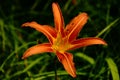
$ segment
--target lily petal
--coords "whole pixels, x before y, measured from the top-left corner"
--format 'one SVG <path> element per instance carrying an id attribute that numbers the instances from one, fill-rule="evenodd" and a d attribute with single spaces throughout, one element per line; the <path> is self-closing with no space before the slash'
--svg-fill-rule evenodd
<path id="1" fill-rule="evenodd" d="M 84 25 L 87 21 L 88 17 L 87 13 L 82 13 L 80 14 L 73 19 L 72 20 L 66 27 L 65 32 L 67 36 L 68 34 L 69 40 L 69 42 L 71 42 L 75 39 L 76 39 L 77 36 L 79 32 L 80 32 Z"/>
<path id="2" fill-rule="evenodd" d="M 65 52 L 66 53 L 61 53 L 57 52 L 56 54 L 59 60 L 63 65 L 65 69 L 72 77 L 76 77 L 76 71 L 73 60 L 73 55 L 69 53 Z"/>
<path id="3" fill-rule="evenodd" d="M 76 40 L 71 43 L 72 46 L 69 50 L 75 49 L 87 46 L 98 44 L 107 45 L 107 43 L 103 40 L 100 38 L 94 38 L 90 37 L 92 38 L 83 38 Z"/>
<path id="4" fill-rule="evenodd" d="M 45 35 L 46 35 L 50 42 L 53 43 L 54 38 L 56 38 L 57 34 L 56 36 L 56 31 L 54 30 L 55 29 L 47 25 L 41 25 L 33 21 L 34 22 L 29 22 L 22 24 L 22 27 L 28 27 L 28 26 L 35 29 L 40 32 L 41 32 Z"/>
<path id="5" fill-rule="evenodd" d="M 23 59 L 24 59 L 30 56 L 43 53 L 44 52 L 53 52 L 52 47 L 51 49 L 51 44 L 49 43 L 45 43 L 43 44 L 39 44 L 32 47 L 26 50 L 22 58 Z"/>
<path id="6" fill-rule="evenodd" d="M 62 13 L 58 4 L 57 3 L 53 3 L 52 6 L 54 16 L 54 20 L 55 26 L 56 31 L 63 35 L 64 35 L 64 22 L 63 18 Z"/>

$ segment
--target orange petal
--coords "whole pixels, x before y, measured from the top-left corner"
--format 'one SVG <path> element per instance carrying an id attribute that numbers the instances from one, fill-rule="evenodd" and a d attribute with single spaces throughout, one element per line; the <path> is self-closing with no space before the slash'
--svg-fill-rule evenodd
<path id="1" fill-rule="evenodd" d="M 80 14 L 73 19 L 72 20 L 66 27 L 65 32 L 67 36 L 68 34 L 69 40 L 70 42 L 74 40 L 74 38 L 75 40 L 78 34 L 81 30 L 86 22 L 87 22 L 88 16 L 86 13 L 82 13 Z"/>
<path id="2" fill-rule="evenodd" d="M 50 42 L 53 43 L 53 40 L 56 36 L 56 31 L 51 27 L 47 25 L 41 25 L 35 22 L 29 22 L 22 24 L 22 27 L 28 27 L 28 26 L 32 28 L 34 28 L 38 31 L 44 33 L 42 34 L 46 35 Z"/>
<path id="3" fill-rule="evenodd" d="M 76 71 L 73 60 L 73 55 L 69 53 L 61 53 L 57 52 L 56 54 L 59 60 L 63 65 L 65 69 L 72 77 L 76 77 Z"/>
<path id="4" fill-rule="evenodd" d="M 63 18 L 59 5 L 57 3 L 53 3 L 52 6 L 54 16 L 55 28 L 57 32 L 60 32 L 60 34 L 64 35 L 64 22 Z"/>
<path id="5" fill-rule="evenodd" d="M 51 49 L 51 44 L 49 43 L 45 43 L 43 44 L 39 44 L 32 47 L 26 50 L 22 58 L 23 59 L 24 59 L 30 56 L 43 53 L 44 52 L 53 52 L 52 47 Z"/>
<path id="6" fill-rule="evenodd" d="M 71 43 L 72 46 L 69 50 L 78 48 L 92 45 L 98 44 L 107 45 L 107 43 L 103 40 L 99 38 L 83 38 L 76 40 Z"/>

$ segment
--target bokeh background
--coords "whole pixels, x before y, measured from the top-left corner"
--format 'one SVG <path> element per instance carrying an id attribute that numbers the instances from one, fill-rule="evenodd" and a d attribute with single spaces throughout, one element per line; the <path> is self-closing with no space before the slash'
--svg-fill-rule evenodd
<path id="1" fill-rule="evenodd" d="M 94 0 L 96 1 L 90 0 L 0 0 L 0 54 L 0 80 L 53 80 L 57 77 L 58 80 L 119 80 L 120 72 L 120 18 L 120 0 Z M 49 25 L 54 26 L 54 23 L 52 10 L 52 6 L 51 6 L 53 2 L 58 2 L 61 8 L 66 26 L 72 18 L 73 18 L 81 12 L 85 12 L 89 14 L 89 19 L 87 23 L 82 30 L 79 35 L 78 38 L 85 37 L 99 37 L 105 40 L 108 44 L 108 46 L 95 45 L 82 48 L 76 50 L 70 51 L 74 56 L 74 60 L 77 71 L 77 78 L 74 79 L 66 73 L 61 63 L 59 62 L 54 54 L 44 53 L 46 54 L 35 55 L 23 60 L 21 58 L 25 50 L 30 47 L 36 44 L 47 42 L 48 42 L 47 38 L 41 33 L 31 28 L 22 28 L 21 25 L 26 22 L 35 21 L 41 24 L 45 24 Z M 56 77 L 55 72 L 57 72 L 57 76 Z"/>

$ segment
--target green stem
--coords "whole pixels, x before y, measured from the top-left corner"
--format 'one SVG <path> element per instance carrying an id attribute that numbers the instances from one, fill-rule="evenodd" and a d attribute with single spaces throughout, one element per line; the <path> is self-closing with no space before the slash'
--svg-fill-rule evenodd
<path id="1" fill-rule="evenodd" d="M 55 67 L 54 65 L 55 76 L 55 80 L 57 80 L 57 67 L 56 60 L 56 56 L 54 59 L 54 63 Z"/>

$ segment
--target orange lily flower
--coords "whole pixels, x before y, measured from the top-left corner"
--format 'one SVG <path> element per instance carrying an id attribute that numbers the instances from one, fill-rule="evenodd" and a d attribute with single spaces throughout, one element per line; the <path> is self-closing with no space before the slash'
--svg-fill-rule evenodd
<path id="1" fill-rule="evenodd" d="M 76 77 L 76 71 L 73 60 L 73 55 L 68 52 L 66 52 L 66 51 L 75 49 L 91 45 L 100 44 L 107 45 L 107 43 L 103 40 L 99 38 L 95 38 L 93 37 L 89 38 L 85 38 L 77 39 L 76 38 L 78 34 L 81 30 L 85 23 L 87 22 L 88 16 L 86 13 L 82 13 L 80 14 L 76 17 L 65 27 L 64 26 L 64 22 L 63 18 L 59 5 L 57 3 L 53 3 L 52 6 L 54 16 L 55 28 L 52 27 L 48 25 L 42 25 L 35 22 L 28 22 L 23 24 L 22 27 L 26 27 L 28 26 L 35 29 L 40 32 L 41 32 L 48 38 L 49 42 L 50 43 L 45 43 L 36 45 L 28 49 L 27 49 L 22 58 L 23 59 L 27 58 L 28 57 L 36 54 L 40 54 L 46 52 L 51 52 L 55 53 L 58 58 L 58 59 L 63 65 L 65 69 L 72 77 Z"/>

